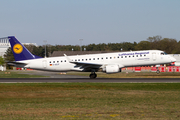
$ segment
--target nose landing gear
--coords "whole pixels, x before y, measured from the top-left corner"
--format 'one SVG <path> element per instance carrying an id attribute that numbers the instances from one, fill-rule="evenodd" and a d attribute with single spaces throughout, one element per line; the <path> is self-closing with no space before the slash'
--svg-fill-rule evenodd
<path id="1" fill-rule="evenodd" d="M 160 72 L 159 68 L 157 66 L 156 70 L 157 69 L 156 73 L 159 74 Z"/>
<path id="2" fill-rule="evenodd" d="M 161 72 L 158 70 L 155 72 L 158 74 Z"/>

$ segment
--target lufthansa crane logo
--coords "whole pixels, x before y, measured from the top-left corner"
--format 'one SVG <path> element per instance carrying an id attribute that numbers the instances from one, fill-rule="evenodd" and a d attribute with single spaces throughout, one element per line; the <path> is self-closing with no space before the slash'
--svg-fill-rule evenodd
<path id="1" fill-rule="evenodd" d="M 20 44 L 15 44 L 13 47 L 13 49 L 14 53 L 19 54 L 23 51 L 23 46 Z"/>

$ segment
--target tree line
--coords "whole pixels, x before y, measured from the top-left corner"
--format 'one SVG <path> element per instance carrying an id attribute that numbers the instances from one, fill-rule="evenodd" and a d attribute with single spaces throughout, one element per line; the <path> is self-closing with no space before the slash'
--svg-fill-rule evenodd
<path id="1" fill-rule="evenodd" d="M 106 43 L 94 44 L 84 45 L 82 46 L 82 50 L 91 51 L 128 51 L 133 50 L 131 51 L 140 50 L 160 50 L 164 51 L 169 54 L 180 54 L 180 41 L 178 41 L 175 39 L 167 38 L 163 38 L 160 36 L 155 36 L 147 38 L 147 40 L 140 41 L 139 43 L 135 42 L 131 43 L 132 42 L 111 43 L 105 44 Z M 55 51 L 80 51 L 80 46 L 78 45 L 56 45 L 54 46 L 50 45 L 46 45 L 46 56 L 49 57 Z M 25 45 L 25 46 L 32 54 L 43 57 L 45 56 L 45 48 L 44 44 L 43 46 Z M 14 61 L 13 53 L 12 52 L 11 48 L 9 48 L 6 52 L 4 56 L 5 57 L 5 61 Z"/>

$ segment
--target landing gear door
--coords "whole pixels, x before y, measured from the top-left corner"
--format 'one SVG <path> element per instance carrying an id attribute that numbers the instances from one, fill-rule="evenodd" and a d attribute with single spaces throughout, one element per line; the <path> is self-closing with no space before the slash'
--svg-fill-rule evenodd
<path id="1" fill-rule="evenodd" d="M 42 62 L 44 68 L 48 67 L 47 66 L 47 62 L 48 61 L 44 60 Z"/>
<path id="2" fill-rule="evenodd" d="M 156 61 L 156 52 L 153 52 L 152 55 L 152 60 L 155 61 Z"/>

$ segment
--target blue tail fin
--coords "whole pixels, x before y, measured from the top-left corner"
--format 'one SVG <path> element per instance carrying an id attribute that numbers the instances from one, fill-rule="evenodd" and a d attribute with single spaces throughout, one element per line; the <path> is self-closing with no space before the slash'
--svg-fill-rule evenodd
<path id="1" fill-rule="evenodd" d="M 13 36 L 10 36 L 8 37 L 10 42 L 12 51 L 15 59 L 17 61 L 25 60 L 34 59 L 41 58 L 41 57 L 33 55 L 29 50 L 25 47 Z"/>

